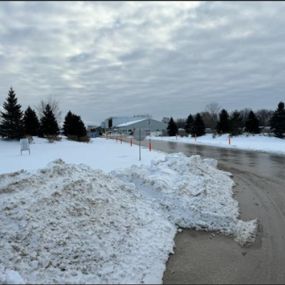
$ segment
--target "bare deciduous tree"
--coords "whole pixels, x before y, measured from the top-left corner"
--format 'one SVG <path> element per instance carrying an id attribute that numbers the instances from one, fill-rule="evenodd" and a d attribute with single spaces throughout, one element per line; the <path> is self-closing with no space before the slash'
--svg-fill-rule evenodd
<path id="1" fill-rule="evenodd" d="M 270 120 L 273 115 L 274 111 L 265 109 L 261 109 L 256 112 L 256 115 L 260 123 L 260 125 L 265 127 L 270 125 Z"/>
<path id="2" fill-rule="evenodd" d="M 215 129 L 216 126 L 218 121 L 218 115 L 221 109 L 221 107 L 218 103 L 214 102 L 208 104 L 205 109 L 205 112 L 202 113 L 202 116 L 204 121 L 207 128 Z"/>
<path id="3" fill-rule="evenodd" d="M 214 115 L 218 115 L 221 109 L 221 107 L 218 103 L 214 102 L 213 102 L 209 104 L 207 104 L 205 109 L 207 113 L 208 112 L 213 118 Z"/>
<path id="4" fill-rule="evenodd" d="M 185 129 L 186 119 L 180 118 L 179 118 L 175 121 L 178 128 L 180 128 Z"/>
<path id="5" fill-rule="evenodd" d="M 59 101 L 58 101 L 51 97 L 49 97 L 45 100 L 41 100 L 41 102 L 35 107 L 37 111 L 39 119 L 40 118 L 42 118 L 44 114 L 45 113 L 43 113 L 46 108 L 47 104 L 49 104 L 51 108 L 51 110 L 55 116 L 57 122 L 61 122 L 61 117 L 62 113 L 59 106 Z"/>
<path id="6" fill-rule="evenodd" d="M 245 124 L 245 123 L 251 110 L 252 109 L 247 108 L 243 108 L 245 109 L 240 110 L 240 114 L 242 121 L 242 125 L 244 128 Z"/>
<path id="7" fill-rule="evenodd" d="M 201 112 L 200 114 L 205 125 L 205 128 L 208 128 L 215 129 L 217 122 L 216 118 L 214 117 L 213 119 L 213 115 L 212 115 L 207 111 L 205 112 Z"/>

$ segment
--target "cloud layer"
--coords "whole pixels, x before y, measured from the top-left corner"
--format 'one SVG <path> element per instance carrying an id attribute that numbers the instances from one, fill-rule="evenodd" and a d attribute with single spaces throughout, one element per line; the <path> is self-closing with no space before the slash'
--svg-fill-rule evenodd
<path id="1" fill-rule="evenodd" d="M 108 116 L 113 115 L 151 114 L 156 118 L 160 119 L 164 116 L 185 117 L 189 114 L 204 110 L 206 104 L 215 101 L 227 109 L 244 108 L 275 108 L 278 102 L 284 100 L 285 80 L 285 29 L 285 3 L 279 2 L 103 2 L 0 2 L 0 105 L 4 100 L 10 86 L 13 86 L 23 107 L 38 105 L 40 100 L 51 96 L 60 102 L 60 106 L 64 113 L 70 109 L 74 112 L 80 114 L 87 123 L 99 123 Z"/>

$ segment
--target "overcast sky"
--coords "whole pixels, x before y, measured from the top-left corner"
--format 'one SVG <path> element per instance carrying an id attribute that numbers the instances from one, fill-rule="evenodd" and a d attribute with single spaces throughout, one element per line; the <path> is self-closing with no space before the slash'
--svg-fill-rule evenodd
<path id="1" fill-rule="evenodd" d="M 85 123 L 99 123 L 108 116 L 115 115 L 151 114 L 155 118 L 160 119 L 164 116 L 185 117 L 192 113 L 203 111 L 208 103 L 216 102 L 228 110 L 239 109 L 247 107 L 256 110 L 262 108 L 275 109 L 279 101 L 285 99 L 285 2 L 103 2 L 0 2 L 0 102 L 2 106 L 11 85 L 15 90 L 19 101 L 25 109 L 29 105 L 34 108 L 42 99 L 50 97 L 57 99 L 64 114 L 69 110 L 81 115 Z"/>

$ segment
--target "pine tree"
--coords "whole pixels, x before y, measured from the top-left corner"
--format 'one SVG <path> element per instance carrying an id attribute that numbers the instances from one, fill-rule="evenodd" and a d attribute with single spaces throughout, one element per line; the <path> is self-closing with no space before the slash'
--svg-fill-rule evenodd
<path id="1" fill-rule="evenodd" d="M 87 135 L 87 131 L 84 124 L 81 119 L 80 116 L 73 114 L 70 110 L 65 117 L 64 126 L 64 134 L 70 138 L 73 138 L 79 140 L 79 138 L 85 137 Z"/>
<path id="2" fill-rule="evenodd" d="M 40 124 L 36 114 L 35 111 L 28 106 L 24 114 L 23 122 L 24 124 L 24 133 L 27 135 L 34 136 L 38 136 L 39 134 L 40 128 Z"/>
<path id="3" fill-rule="evenodd" d="M 21 110 L 21 105 L 17 104 L 17 100 L 16 95 L 14 91 L 11 86 L 9 91 L 8 96 L 6 100 L 3 105 L 4 110 L 1 114 L 1 123 L 0 128 L 1 132 L 1 136 L 6 137 L 9 139 L 18 139 L 22 137 L 23 137 L 23 122 L 22 120 L 23 114 Z"/>
<path id="4" fill-rule="evenodd" d="M 66 136 L 70 135 L 73 132 L 72 127 L 72 121 L 73 115 L 71 111 L 69 111 L 65 117 L 64 124 L 63 123 L 64 135 Z"/>
<path id="5" fill-rule="evenodd" d="M 177 135 L 178 130 L 177 126 L 172 117 L 171 117 L 169 122 L 168 125 L 167 129 L 168 133 L 169 136 L 173 136 Z"/>
<path id="6" fill-rule="evenodd" d="M 40 121 L 41 132 L 43 136 L 54 136 L 58 135 L 59 131 L 58 123 L 57 122 L 49 104 L 47 104 L 45 109 L 43 113 L 43 116 Z"/>
<path id="7" fill-rule="evenodd" d="M 230 125 L 228 112 L 224 109 L 220 112 L 219 117 L 219 121 L 217 125 L 216 129 L 219 134 L 229 133 L 230 131 Z"/>
<path id="8" fill-rule="evenodd" d="M 193 135 L 191 136 L 201 136 L 205 134 L 205 125 L 201 116 L 199 112 L 195 117 L 193 124 L 192 130 L 191 134 Z"/>
<path id="9" fill-rule="evenodd" d="M 193 127 L 194 120 L 192 115 L 190 114 L 187 119 L 186 121 L 185 130 L 187 134 L 191 134 L 191 131 Z"/>
<path id="10" fill-rule="evenodd" d="M 108 127 L 110 130 L 113 126 L 113 120 L 114 119 L 110 118 L 108 120 Z"/>
<path id="11" fill-rule="evenodd" d="M 74 115 L 75 132 L 75 134 L 78 138 L 78 139 L 86 136 L 87 135 L 87 131 L 85 126 L 80 116 L 76 115 Z"/>
<path id="12" fill-rule="evenodd" d="M 250 111 L 247 119 L 245 123 L 245 131 L 254 134 L 256 134 L 260 132 L 259 129 L 259 122 L 253 111 Z"/>
<path id="13" fill-rule="evenodd" d="M 234 136 L 242 133 L 242 118 L 239 111 L 235 111 L 231 114 L 230 121 L 230 134 Z"/>
<path id="14" fill-rule="evenodd" d="M 282 102 L 280 102 L 277 109 L 274 113 L 270 121 L 271 130 L 273 131 L 276 137 L 280 138 L 284 138 L 285 130 L 285 112 L 284 103 Z"/>

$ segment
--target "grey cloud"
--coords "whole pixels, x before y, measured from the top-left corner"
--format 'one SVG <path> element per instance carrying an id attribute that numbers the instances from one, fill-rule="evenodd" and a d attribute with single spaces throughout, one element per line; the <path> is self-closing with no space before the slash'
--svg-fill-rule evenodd
<path id="1" fill-rule="evenodd" d="M 186 2 L 165 3 L 161 2 L 77 2 L 73 3 L 53 2 L 40 3 L 36 2 L 0 2 L 0 9 L 0 65 L 0 98 L 3 102 L 10 86 L 14 85 L 20 101 L 24 107 L 37 105 L 40 100 L 51 95 L 58 99 L 64 112 L 71 110 L 80 114 L 84 120 L 98 123 L 110 115 L 129 115 L 139 113 L 149 113 L 158 119 L 167 116 L 182 117 L 203 110 L 208 102 L 216 101 L 224 107 L 230 109 L 249 107 L 254 109 L 261 108 L 274 108 L 279 100 L 284 100 L 285 33 L 283 28 L 285 24 L 285 5 L 281 2 L 234 2 L 203 2 L 194 7 Z"/>

